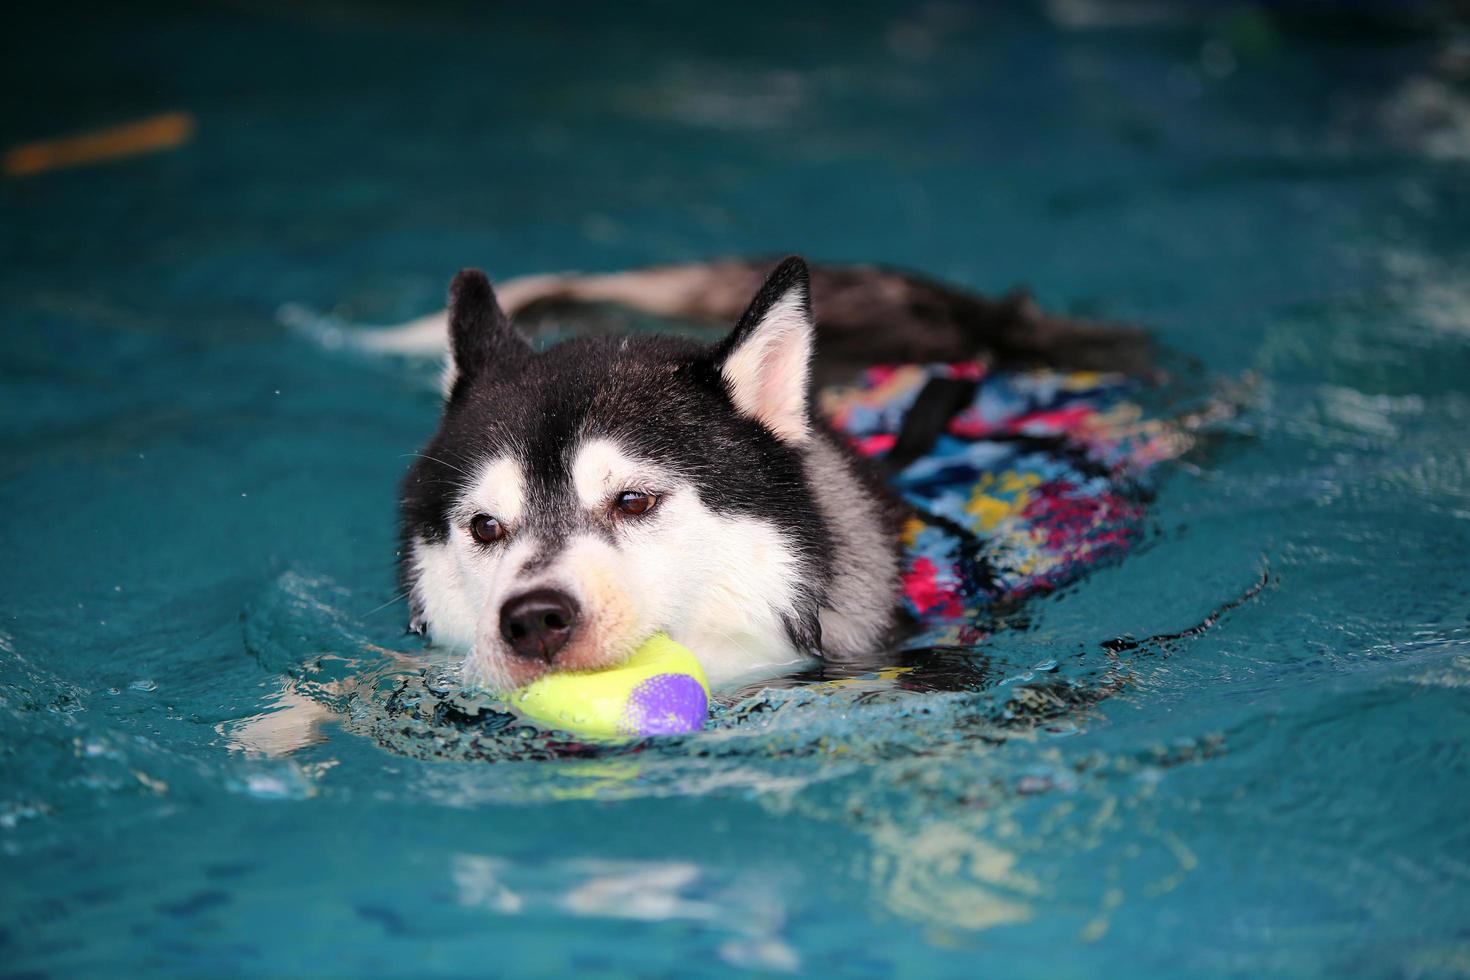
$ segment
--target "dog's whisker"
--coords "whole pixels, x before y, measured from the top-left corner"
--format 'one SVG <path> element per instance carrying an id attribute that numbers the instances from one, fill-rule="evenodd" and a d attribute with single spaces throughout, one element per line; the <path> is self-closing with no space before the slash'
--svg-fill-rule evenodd
<path id="1" fill-rule="evenodd" d="M 405 591 L 371 610 L 363 614 L 363 618 L 373 615 L 407 598 L 410 594 L 412 590 L 405 590 Z"/>
<path id="2" fill-rule="evenodd" d="M 423 453 L 415 452 L 402 454 L 399 458 L 417 457 L 438 463 L 456 471 L 467 477 L 473 476 L 468 471 L 447 461 Z"/>

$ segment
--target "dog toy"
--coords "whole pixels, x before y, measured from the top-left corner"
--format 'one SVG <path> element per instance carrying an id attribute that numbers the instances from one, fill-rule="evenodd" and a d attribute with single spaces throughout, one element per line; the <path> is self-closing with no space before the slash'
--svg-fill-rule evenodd
<path id="1" fill-rule="evenodd" d="M 703 671 L 691 651 L 662 634 L 656 634 L 638 648 L 627 661 L 614 668 L 590 673 L 549 674 L 509 694 L 510 703 L 533 722 L 583 736 L 607 738 L 687 733 L 701 729 L 708 714 L 709 690 Z"/>

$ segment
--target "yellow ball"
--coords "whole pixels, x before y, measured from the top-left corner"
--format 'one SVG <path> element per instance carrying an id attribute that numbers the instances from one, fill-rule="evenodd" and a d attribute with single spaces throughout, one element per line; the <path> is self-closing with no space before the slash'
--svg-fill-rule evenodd
<path id="1" fill-rule="evenodd" d="M 684 733 L 700 729 L 708 715 L 709 687 L 703 672 L 693 653 L 664 634 L 655 634 L 632 654 L 628 660 L 615 667 L 597 672 L 549 674 L 513 692 L 507 700 L 526 717 L 542 725 L 588 737 L 612 738 Z"/>

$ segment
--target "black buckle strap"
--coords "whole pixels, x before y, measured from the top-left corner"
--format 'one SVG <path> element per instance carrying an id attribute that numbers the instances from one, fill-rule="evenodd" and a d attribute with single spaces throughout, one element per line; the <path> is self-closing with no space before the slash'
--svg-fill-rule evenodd
<path id="1" fill-rule="evenodd" d="M 940 377 L 933 377 L 927 381 L 904 418 L 893 448 L 882 458 L 882 465 L 888 476 L 892 477 L 912 463 L 930 452 L 938 439 L 946 430 L 952 418 L 972 403 L 979 387 L 978 380 Z"/>

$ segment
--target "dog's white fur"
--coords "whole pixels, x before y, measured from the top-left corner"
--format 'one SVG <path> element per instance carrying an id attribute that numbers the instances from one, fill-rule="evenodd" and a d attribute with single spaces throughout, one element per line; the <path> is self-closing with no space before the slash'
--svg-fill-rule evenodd
<path id="1" fill-rule="evenodd" d="M 499 610 L 510 596 L 545 586 L 569 593 L 582 609 L 577 635 L 558 663 L 568 670 L 591 670 L 614 665 L 660 628 L 697 653 L 712 684 L 722 685 L 785 672 L 809 662 L 806 654 L 794 648 L 782 622 L 780 600 L 796 590 L 799 563 L 788 542 L 772 525 L 756 518 L 718 514 L 704 505 L 696 489 L 649 461 L 637 459 L 608 439 L 593 439 L 577 448 L 571 470 L 579 504 L 590 513 L 604 513 L 613 495 L 632 488 L 657 493 L 656 515 L 647 520 L 619 522 L 612 542 L 590 532 L 569 539 L 550 564 L 523 575 L 525 565 L 541 555 L 541 541 L 517 534 L 516 521 L 527 505 L 518 465 L 507 457 L 488 461 L 455 511 L 454 528 L 447 543 L 415 540 L 416 592 L 437 643 L 469 649 L 467 679 L 495 690 L 525 683 L 534 667 L 508 652 L 499 633 Z M 494 515 L 507 527 L 507 539 L 490 550 L 474 542 L 466 525 L 476 512 Z"/>

